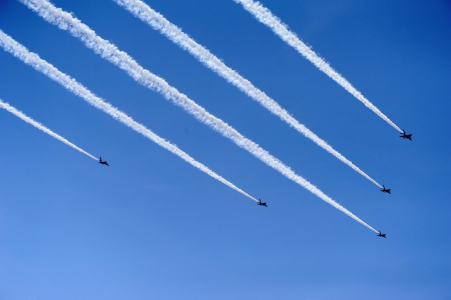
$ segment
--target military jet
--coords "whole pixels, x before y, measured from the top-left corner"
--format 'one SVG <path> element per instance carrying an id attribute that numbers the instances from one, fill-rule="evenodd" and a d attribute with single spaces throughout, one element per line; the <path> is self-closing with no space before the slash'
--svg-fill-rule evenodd
<path id="1" fill-rule="evenodd" d="M 391 189 L 386 189 L 384 185 L 383 184 L 383 189 L 379 190 L 382 192 L 391 194 Z"/>
<path id="2" fill-rule="evenodd" d="M 377 236 L 386 238 L 386 234 L 382 234 L 380 230 L 379 229 L 379 234 Z"/>
<path id="3" fill-rule="evenodd" d="M 259 201 L 258 205 L 260 206 L 264 206 L 267 207 L 266 202 L 261 202 L 260 198 Z"/>
<path id="4" fill-rule="evenodd" d="M 410 140 L 412 140 L 412 134 L 406 134 L 405 130 L 403 128 L 403 132 L 400 137 L 406 139 L 406 138 Z"/>
<path id="5" fill-rule="evenodd" d="M 109 166 L 107 162 L 106 161 L 102 161 L 101 156 L 99 162 L 99 163 L 105 165 Z"/>

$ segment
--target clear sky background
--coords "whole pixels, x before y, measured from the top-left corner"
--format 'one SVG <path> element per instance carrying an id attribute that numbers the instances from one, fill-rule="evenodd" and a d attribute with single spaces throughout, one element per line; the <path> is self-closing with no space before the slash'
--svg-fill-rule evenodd
<path id="1" fill-rule="evenodd" d="M 260 106 L 157 32 L 109 0 L 53 0 L 56 6 L 73 13 L 101 36 L 127 52 L 141 64 L 274 155 L 369 224 L 388 235 L 385 240 L 266 165 L 164 99 L 161 95 L 139 85 L 122 71 L 93 53 L 74 37 L 49 24 L 16 0 L 0 0 L 0 29 L 102 97 L 252 195 L 269 203 L 266 209 L 205 174 L 95 108 L 8 53 L 0 49 L 0 98 L 95 156 L 108 160 L 110 168 L 101 165 L 8 113 L 0 109 L 0 299 L 338 299 L 451 299 L 450 113 L 451 109 L 451 1 L 337 1 L 333 0 L 293 1 L 263 0 L 264 4 L 400 127 L 413 134 L 413 141 L 405 140 L 391 127 L 319 70 L 232 0 L 148 0 L 144 1 L 273 98 L 299 120 L 380 183 L 393 190 L 390 196 Z"/>

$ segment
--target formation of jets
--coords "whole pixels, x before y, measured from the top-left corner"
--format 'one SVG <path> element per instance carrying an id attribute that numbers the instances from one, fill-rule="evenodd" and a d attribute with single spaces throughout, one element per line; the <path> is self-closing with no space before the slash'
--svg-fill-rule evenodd
<path id="1" fill-rule="evenodd" d="M 405 130 L 403 128 L 403 132 L 400 137 L 404 139 L 408 139 L 412 141 L 412 134 L 406 134 Z M 391 189 L 386 189 L 384 185 L 383 184 L 383 188 L 380 190 L 381 192 L 391 194 Z M 386 238 L 386 234 L 382 234 L 380 230 L 379 233 L 377 236 Z"/>
<path id="2" fill-rule="evenodd" d="M 406 139 L 412 140 L 412 134 L 406 134 L 405 130 L 403 128 L 403 132 L 400 137 Z M 383 184 L 383 188 L 380 190 L 381 192 L 391 194 L 391 189 L 386 189 L 384 185 Z M 262 202 L 259 198 L 257 205 L 267 207 L 267 206 L 266 202 Z M 109 166 L 109 165 L 106 161 L 102 161 L 102 159 L 100 156 L 99 163 L 101 164 Z M 379 233 L 377 236 L 386 238 L 386 234 L 382 234 L 380 230 Z"/>

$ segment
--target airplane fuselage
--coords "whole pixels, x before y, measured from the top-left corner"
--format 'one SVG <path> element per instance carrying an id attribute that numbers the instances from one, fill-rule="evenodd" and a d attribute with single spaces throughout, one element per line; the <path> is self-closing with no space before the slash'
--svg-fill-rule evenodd
<path id="1" fill-rule="evenodd" d="M 406 134 L 404 130 L 403 131 L 403 132 L 400 137 L 404 139 L 407 139 L 412 140 L 412 134 Z"/>
<path id="2" fill-rule="evenodd" d="M 106 161 L 102 161 L 101 157 L 100 156 L 99 163 L 101 164 L 109 166 L 107 162 Z"/>
<path id="3" fill-rule="evenodd" d="M 380 191 L 384 193 L 388 193 L 391 194 L 391 189 L 386 189 L 384 185 L 383 186 Z"/>
<path id="4" fill-rule="evenodd" d="M 376 236 L 381 237 L 382 237 L 386 238 L 386 234 L 382 234 L 379 230 L 379 234 Z"/>

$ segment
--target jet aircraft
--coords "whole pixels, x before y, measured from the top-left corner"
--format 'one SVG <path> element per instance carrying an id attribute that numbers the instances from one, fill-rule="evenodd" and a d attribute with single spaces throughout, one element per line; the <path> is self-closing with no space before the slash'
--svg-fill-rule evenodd
<path id="1" fill-rule="evenodd" d="M 380 230 L 379 229 L 379 234 L 377 236 L 386 238 L 386 234 L 382 234 Z"/>
<path id="2" fill-rule="evenodd" d="M 109 166 L 107 162 L 106 161 L 102 161 L 101 156 L 99 162 L 99 163 L 105 165 Z"/>
<path id="3" fill-rule="evenodd" d="M 379 190 L 382 192 L 391 194 L 391 189 L 386 189 L 384 185 L 383 184 L 383 189 Z"/>
<path id="4" fill-rule="evenodd" d="M 406 134 L 405 130 L 403 128 L 403 132 L 400 137 L 406 139 L 406 138 L 412 141 L 412 134 Z"/>
<path id="5" fill-rule="evenodd" d="M 259 201 L 258 205 L 260 206 L 264 206 L 267 207 L 266 202 L 261 202 L 260 198 Z"/>

